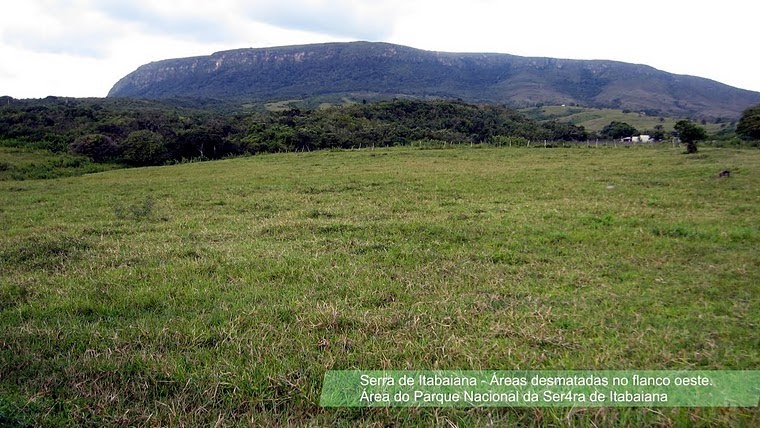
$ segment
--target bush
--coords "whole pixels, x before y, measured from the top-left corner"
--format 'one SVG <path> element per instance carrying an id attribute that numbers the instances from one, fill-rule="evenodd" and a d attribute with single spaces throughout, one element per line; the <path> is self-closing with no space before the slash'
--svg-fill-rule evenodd
<path id="1" fill-rule="evenodd" d="M 694 124 L 688 120 L 680 120 L 675 124 L 674 128 L 682 142 L 686 147 L 686 153 L 691 154 L 695 153 L 698 151 L 696 142 L 705 140 L 707 138 L 707 134 L 704 128 Z"/>
<path id="2" fill-rule="evenodd" d="M 100 134 L 90 134 L 79 137 L 75 140 L 69 146 L 70 153 L 87 156 L 94 161 L 99 163 L 111 161 L 117 158 L 119 154 L 119 146 L 110 137 Z"/>
<path id="3" fill-rule="evenodd" d="M 618 139 L 627 137 L 631 137 L 639 134 L 638 130 L 632 126 L 624 122 L 613 121 L 603 128 L 600 134 L 605 138 Z"/>
<path id="4" fill-rule="evenodd" d="M 760 140 L 760 105 L 759 105 L 746 109 L 737 125 L 737 133 L 745 139 L 756 140 Z"/>
<path id="5" fill-rule="evenodd" d="M 136 166 L 159 165 L 168 160 L 168 152 L 164 137 L 160 134 L 147 130 L 138 130 L 130 133 L 121 145 L 122 157 L 123 161 L 130 165 Z"/>

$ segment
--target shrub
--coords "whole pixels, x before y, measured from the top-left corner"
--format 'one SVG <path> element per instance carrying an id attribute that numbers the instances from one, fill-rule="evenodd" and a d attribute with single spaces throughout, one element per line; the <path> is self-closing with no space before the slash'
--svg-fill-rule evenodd
<path id="1" fill-rule="evenodd" d="M 69 151 L 74 154 L 86 156 L 96 162 L 105 162 L 113 160 L 119 156 L 119 147 L 111 138 L 102 134 L 88 134 L 75 139 L 69 146 Z"/>
<path id="2" fill-rule="evenodd" d="M 746 109 L 743 114 L 737 125 L 737 134 L 747 139 L 760 140 L 760 105 L 759 105 Z"/>
<path id="3" fill-rule="evenodd" d="M 698 152 L 696 142 L 705 140 L 707 136 L 705 129 L 692 123 L 688 120 L 681 120 L 676 123 L 674 127 L 684 145 L 686 146 L 686 152 L 690 154 Z"/>
<path id="4" fill-rule="evenodd" d="M 130 133 L 121 145 L 122 157 L 125 163 L 135 166 L 159 165 L 168 160 L 168 152 L 164 138 L 161 134 L 148 130 L 138 130 Z"/>

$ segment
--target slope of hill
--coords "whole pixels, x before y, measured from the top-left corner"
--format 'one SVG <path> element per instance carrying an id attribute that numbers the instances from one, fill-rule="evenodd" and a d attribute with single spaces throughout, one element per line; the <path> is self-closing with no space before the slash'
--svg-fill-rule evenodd
<path id="1" fill-rule="evenodd" d="M 164 60 L 144 65 L 117 82 L 109 93 L 109 97 L 165 98 L 188 97 L 269 101 L 325 96 L 380 97 L 398 96 L 460 98 L 473 102 L 492 102 L 524 107 L 542 104 L 577 104 L 593 107 L 645 110 L 651 113 L 706 118 L 737 118 L 746 107 L 760 103 L 760 93 L 735 88 L 704 78 L 670 74 L 648 66 L 609 61 L 589 61 L 526 57 L 489 53 L 455 53 L 433 52 L 384 43 L 352 42 L 223 51 L 208 56 Z"/>
<path id="2" fill-rule="evenodd" d="M 658 124 L 667 132 L 673 131 L 675 125 L 679 118 L 666 116 L 653 116 L 640 112 L 616 109 L 606 109 L 571 106 L 544 106 L 521 109 L 520 112 L 532 119 L 539 121 L 555 121 L 568 123 L 578 126 L 583 126 L 586 131 L 599 132 L 613 121 L 625 122 L 643 132 L 653 130 Z M 711 134 L 716 134 L 727 129 L 734 130 L 736 123 L 732 120 L 720 119 L 700 124 Z"/>

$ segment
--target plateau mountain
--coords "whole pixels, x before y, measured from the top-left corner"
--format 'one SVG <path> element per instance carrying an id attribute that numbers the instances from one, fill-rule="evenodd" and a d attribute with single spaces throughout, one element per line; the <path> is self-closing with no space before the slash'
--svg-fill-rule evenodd
<path id="1" fill-rule="evenodd" d="M 398 97 L 460 99 L 470 102 L 503 104 L 515 107 L 569 104 L 591 107 L 624 109 L 652 114 L 699 118 L 738 118 L 744 109 L 760 103 L 760 93 L 736 88 L 705 78 L 667 73 L 649 66 L 602 60 L 579 60 L 515 56 L 496 53 L 454 53 L 426 51 L 388 43 L 350 42 L 233 50 L 218 52 L 208 56 L 164 60 L 143 65 L 117 82 L 107 96 L 153 99 L 196 98 L 267 102 L 298 99 L 322 98 L 362 100 Z"/>

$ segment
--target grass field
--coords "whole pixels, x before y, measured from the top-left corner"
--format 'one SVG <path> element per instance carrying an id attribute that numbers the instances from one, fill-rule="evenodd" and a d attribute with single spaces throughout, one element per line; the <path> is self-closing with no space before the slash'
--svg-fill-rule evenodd
<path id="1" fill-rule="evenodd" d="M 321 409 L 318 404 L 323 374 L 331 369 L 760 369 L 760 203 L 760 150 L 704 149 L 690 157 L 672 148 L 463 148 L 440 150 L 393 149 L 279 154 L 154 168 L 119 170 L 73 178 L 0 182 L 0 425 L 155 426 L 269 425 L 420 426 L 522 425 L 535 426 L 758 426 L 759 409 L 511 409 Z M 733 171 L 729 180 L 715 177 L 725 167 Z"/>
<path id="2" fill-rule="evenodd" d="M 53 153 L 47 150 L 12 147 L 2 147 L 3 141 L 0 140 L 0 181 L 13 180 L 40 179 L 46 179 L 82 175 L 86 173 L 100 172 L 120 167 L 112 164 L 97 164 L 85 157 L 72 155 L 64 153 Z"/>

